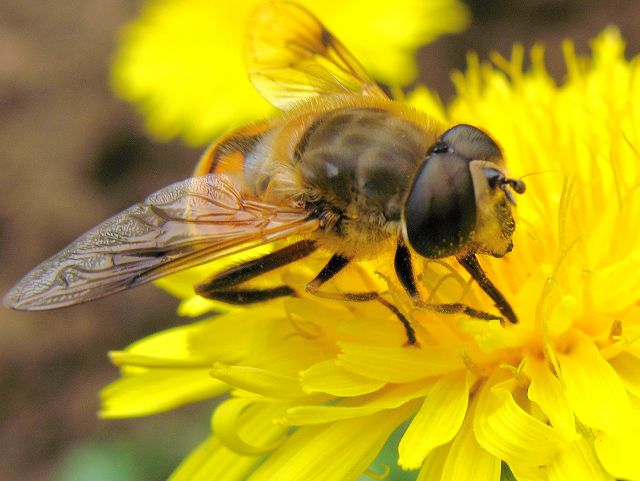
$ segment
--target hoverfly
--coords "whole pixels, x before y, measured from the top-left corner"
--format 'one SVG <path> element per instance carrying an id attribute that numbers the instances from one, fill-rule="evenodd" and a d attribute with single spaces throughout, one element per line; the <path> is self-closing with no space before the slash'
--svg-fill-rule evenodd
<path id="1" fill-rule="evenodd" d="M 408 106 L 392 101 L 338 40 L 310 12 L 292 3 L 278 2 L 261 6 L 254 15 L 248 40 L 247 57 L 249 77 L 259 92 L 283 112 L 268 120 L 232 131 L 211 145 L 200 160 L 195 176 L 157 191 L 141 202 L 100 224 L 27 274 L 4 298 L 4 304 L 14 309 L 37 310 L 60 308 L 100 298 L 206 262 L 276 241 L 298 239 L 261 257 L 224 270 L 195 288 L 199 295 L 229 303 L 246 304 L 296 294 L 289 285 L 258 289 L 242 286 L 250 279 L 325 249 L 334 254 L 305 290 L 315 295 L 353 301 L 378 301 L 394 312 L 404 324 L 409 345 L 416 342 L 414 329 L 400 311 L 377 292 L 324 293 L 320 287 L 355 259 L 370 256 L 391 239 L 397 244 L 394 265 L 399 281 L 415 305 L 447 313 L 462 313 L 479 318 L 517 320 L 513 309 L 480 267 L 476 253 L 502 257 L 512 249 L 514 193 L 524 193 L 525 183 L 507 176 L 501 150 L 491 137 L 476 127 L 462 124 L 445 130 L 438 122 Z M 481 312 L 463 304 L 430 304 L 422 301 L 416 284 L 411 251 L 429 260 L 454 256 L 493 301 L 502 316 Z"/>

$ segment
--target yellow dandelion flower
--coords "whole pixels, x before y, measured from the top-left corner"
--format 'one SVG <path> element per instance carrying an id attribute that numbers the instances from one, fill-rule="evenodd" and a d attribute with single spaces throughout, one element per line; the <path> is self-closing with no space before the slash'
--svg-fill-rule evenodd
<path id="1" fill-rule="evenodd" d="M 505 464 L 517 480 L 640 480 L 640 462 L 635 451 L 640 444 L 640 253 L 640 238 L 634 230 L 640 219 L 640 58 L 625 61 L 623 41 L 615 29 L 607 29 L 594 41 L 592 58 L 579 58 L 568 41 L 564 47 L 569 76 L 557 86 L 544 69 L 542 47 L 533 48 L 531 71 L 523 71 L 523 48 L 515 47 L 511 59 L 493 57 L 495 67 L 470 56 L 468 71 L 454 75 L 457 98 L 442 114 L 448 118 L 483 126 L 502 143 L 511 171 L 527 177 L 528 193 L 519 199 L 519 224 L 512 253 L 501 259 L 482 259 L 483 266 L 513 305 L 521 322 L 503 328 L 500 323 L 414 309 L 391 274 L 392 252 L 384 252 L 336 277 L 330 287 L 336 291 L 387 290 L 397 307 L 412 319 L 420 347 L 405 347 L 406 335 L 398 319 L 375 303 L 351 303 L 306 296 L 280 299 L 249 308 L 233 308 L 193 296 L 191 286 L 212 268 L 207 266 L 162 280 L 161 285 L 182 297 L 181 314 L 198 316 L 215 309 L 223 314 L 149 337 L 112 356 L 123 377 L 103 391 L 103 417 L 149 414 L 226 392 L 230 395 L 213 411 L 212 434 L 178 468 L 171 481 L 238 480 L 353 480 L 368 470 L 385 445 L 397 451 L 396 464 L 422 481 L 461 480 L 498 481 Z M 420 267 L 420 281 L 433 302 L 460 302 L 489 311 L 493 308 L 486 295 L 455 266 L 426 260 Z M 261 277 L 260 282 L 295 286 L 299 293 L 327 260 L 325 253 L 314 253 L 309 260 Z M 417 101 L 437 105 L 433 98 L 422 91 Z"/>
<path id="2" fill-rule="evenodd" d="M 215 0 L 149 0 L 138 18 L 123 30 L 113 64 L 112 83 L 117 94 L 136 105 L 144 117 L 149 131 L 160 139 L 170 139 L 181 135 L 188 144 L 203 145 L 223 131 L 267 115 L 272 109 L 256 92 L 249 82 L 243 64 L 242 47 L 249 16 L 260 0 L 242 0 L 234 2 Z M 396 85 L 405 85 L 414 80 L 416 73 L 414 53 L 422 45 L 445 33 L 459 32 L 468 23 L 468 11 L 458 0 L 421 1 L 402 0 L 391 3 L 383 0 L 307 0 L 300 2 L 322 17 L 331 30 L 345 42 L 376 79 Z"/>

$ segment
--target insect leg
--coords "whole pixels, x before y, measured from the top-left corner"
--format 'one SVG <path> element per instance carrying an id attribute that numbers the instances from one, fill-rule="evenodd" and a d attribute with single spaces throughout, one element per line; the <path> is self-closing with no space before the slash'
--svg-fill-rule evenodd
<path id="1" fill-rule="evenodd" d="M 355 293 L 331 293 L 318 291 L 320 287 L 344 268 L 349 263 L 351 259 L 335 253 L 330 260 L 315 278 L 307 284 L 305 288 L 306 292 L 324 298 L 348 301 L 363 302 L 376 300 L 390 310 L 402 323 L 406 333 L 408 345 L 416 345 L 416 340 L 415 331 L 406 317 L 400 312 L 398 308 L 382 297 L 379 293 L 374 291 Z"/>
<path id="2" fill-rule="evenodd" d="M 485 292 L 491 298 L 502 315 L 512 323 L 517 323 L 517 317 L 507 300 L 486 275 L 479 263 L 477 257 L 473 254 L 469 254 L 465 256 L 456 258 L 458 261 L 473 278 Z"/>
<path id="3" fill-rule="evenodd" d="M 463 313 L 471 317 L 477 318 L 485 320 L 501 319 L 500 317 L 492 314 L 477 310 L 471 307 L 461 303 L 444 303 L 440 304 L 434 303 L 427 303 L 422 300 L 418 291 L 415 279 L 410 252 L 404 243 L 399 241 L 395 255 L 394 264 L 396 274 L 406 292 L 411 298 L 416 306 L 447 314 Z"/>
<path id="4" fill-rule="evenodd" d="M 445 314 L 456 314 L 461 313 L 471 317 L 483 320 L 503 320 L 500 316 L 475 309 L 465 304 L 459 303 L 428 303 L 420 301 L 416 306 Z"/>
<path id="5" fill-rule="evenodd" d="M 420 295 L 417 288 L 409 250 L 405 244 L 400 240 L 398 243 L 394 259 L 394 265 L 396 274 L 406 292 L 415 303 L 421 303 Z"/>
<path id="6" fill-rule="evenodd" d="M 291 287 L 284 285 L 271 288 L 237 288 L 238 285 L 248 281 L 260 275 L 298 260 L 309 255 L 316 250 L 316 242 L 311 240 L 303 240 L 263 256 L 232 267 L 216 274 L 210 279 L 196 286 L 195 290 L 197 294 L 203 297 L 217 300 L 231 304 L 247 304 L 264 301 L 283 296 L 294 295 L 295 291 Z"/>

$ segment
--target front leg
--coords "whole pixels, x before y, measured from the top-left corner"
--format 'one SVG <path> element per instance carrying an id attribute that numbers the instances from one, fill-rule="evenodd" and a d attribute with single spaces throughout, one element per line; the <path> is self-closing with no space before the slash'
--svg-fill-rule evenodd
<path id="1" fill-rule="evenodd" d="M 457 257 L 458 262 L 461 264 L 489 297 L 494 301 L 495 305 L 504 317 L 512 323 L 518 323 L 517 317 L 511 306 L 503 295 L 491 281 L 483 270 L 478 261 L 477 257 L 472 253 L 462 257 Z"/>
<path id="2" fill-rule="evenodd" d="M 428 303 L 422 300 L 419 293 L 416 282 L 410 252 L 406 245 L 400 240 L 397 247 L 394 260 L 394 265 L 397 277 L 416 307 L 428 309 L 437 312 L 445 314 L 452 314 L 461 313 L 476 318 L 486 320 L 503 319 L 499 316 L 484 312 L 473 308 L 465 304 L 459 303 Z"/>
<path id="3" fill-rule="evenodd" d="M 394 259 L 394 265 L 396 274 L 401 284 L 415 305 L 423 304 L 416 283 L 410 252 L 405 243 L 399 239 Z"/>

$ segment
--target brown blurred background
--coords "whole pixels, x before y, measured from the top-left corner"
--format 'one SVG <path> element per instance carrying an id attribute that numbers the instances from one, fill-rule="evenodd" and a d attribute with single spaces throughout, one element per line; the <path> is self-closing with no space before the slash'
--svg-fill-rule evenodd
<path id="1" fill-rule="evenodd" d="M 200 153 L 179 143 L 159 144 L 147 137 L 132 107 L 114 98 L 108 87 L 108 68 L 118 29 L 139 11 L 141 0 L 66 0 L 62 2 L 27 0 L 2 0 L 0 7 L 0 267 L 0 293 L 4 293 L 22 274 L 94 225 L 163 186 L 189 176 Z M 50 313 L 16 313 L 0 307 L 0 481 L 59 480 L 159 481 L 206 432 L 209 406 L 194 406 L 144 420 L 99 421 L 97 391 L 117 375 L 107 360 L 106 351 L 122 348 L 140 337 L 182 322 L 175 314 L 176 301 L 157 289 L 146 286 L 109 299 Z M 422 80 L 448 100 L 453 93 L 448 74 L 454 68 L 463 68 L 466 50 L 475 49 L 483 59 L 493 49 L 507 56 L 514 41 L 529 47 L 540 40 L 547 45 L 547 66 L 559 80 L 564 73 L 559 43 L 566 37 L 574 38 L 579 52 L 588 53 L 588 40 L 609 24 L 618 25 L 628 43 L 628 57 L 640 53 L 640 1 L 565 0 L 493 1 L 468 0 L 474 19 L 470 28 L 460 35 L 443 38 L 420 51 Z M 109 478 L 87 470 L 103 463 L 113 469 Z M 157 433 L 171 433 L 165 440 Z"/>

